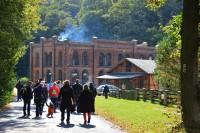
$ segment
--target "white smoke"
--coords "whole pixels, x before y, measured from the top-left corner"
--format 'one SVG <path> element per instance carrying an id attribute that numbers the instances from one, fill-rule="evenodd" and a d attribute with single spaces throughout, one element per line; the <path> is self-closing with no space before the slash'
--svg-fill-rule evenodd
<path id="1" fill-rule="evenodd" d="M 63 32 L 61 32 L 58 38 L 60 41 L 66 40 L 67 39 L 71 41 L 82 42 L 86 42 L 90 41 L 89 38 L 86 37 L 85 34 L 87 30 L 87 28 L 82 24 L 81 24 L 77 26 L 72 25 L 74 24 L 68 23 L 65 28 Z"/>

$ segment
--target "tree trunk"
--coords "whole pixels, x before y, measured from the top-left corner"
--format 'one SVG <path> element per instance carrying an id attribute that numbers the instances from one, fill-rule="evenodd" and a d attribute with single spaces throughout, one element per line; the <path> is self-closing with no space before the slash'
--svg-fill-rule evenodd
<path id="1" fill-rule="evenodd" d="M 198 13 L 199 9 L 198 8 L 199 0 L 184 0 L 183 5 L 183 12 L 182 33 L 182 39 L 181 60 L 181 88 L 182 96 L 181 100 L 182 110 L 183 115 L 182 116 L 184 124 L 185 127 L 187 132 L 191 133 L 195 133 L 200 132 L 200 90 L 198 90 L 198 38 Z"/>

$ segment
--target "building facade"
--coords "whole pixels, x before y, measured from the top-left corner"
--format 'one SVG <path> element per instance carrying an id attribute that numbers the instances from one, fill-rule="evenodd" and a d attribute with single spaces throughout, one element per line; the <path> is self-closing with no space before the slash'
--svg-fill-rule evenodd
<path id="1" fill-rule="evenodd" d="M 41 37 L 39 43 L 35 43 L 31 42 L 30 45 L 30 79 L 35 82 L 37 79 L 42 78 L 48 81 L 63 80 L 67 79 L 73 82 L 78 78 L 82 83 L 93 82 L 98 85 L 100 81 L 96 77 L 107 73 L 111 68 L 117 64 L 124 58 L 128 57 L 142 59 L 153 59 L 155 56 L 155 48 L 148 46 L 146 42 L 141 43 L 143 44 L 138 44 L 136 40 L 130 41 L 119 41 L 99 39 L 94 37 L 91 42 L 85 43 L 75 42 L 71 42 L 67 40 L 62 41 L 58 41 L 57 37 L 53 36 L 52 38 L 48 38 Z"/>
<path id="2" fill-rule="evenodd" d="M 106 75 L 98 76 L 97 79 L 106 80 L 106 83 L 109 83 L 119 87 L 119 88 L 126 89 L 142 89 L 144 88 L 152 90 L 158 90 L 158 86 L 155 79 L 154 78 L 154 71 L 156 67 L 156 64 L 154 60 L 135 59 L 133 58 L 126 58 L 124 59 L 111 69 L 110 69 Z"/>

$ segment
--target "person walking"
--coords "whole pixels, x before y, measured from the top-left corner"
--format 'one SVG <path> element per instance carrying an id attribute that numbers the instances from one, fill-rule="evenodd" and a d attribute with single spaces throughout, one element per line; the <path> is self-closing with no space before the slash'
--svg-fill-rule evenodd
<path id="1" fill-rule="evenodd" d="M 84 85 L 84 88 L 80 95 L 79 99 L 79 103 L 78 112 L 83 113 L 84 124 L 90 123 L 91 117 L 91 113 L 94 112 L 95 108 L 94 107 L 94 97 L 92 93 L 89 89 L 88 85 Z"/>
<path id="2" fill-rule="evenodd" d="M 16 87 L 17 91 L 17 101 L 21 101 L 21 89 L 23 88 L 23 84 L 19 81 L 18 81 L 15 87 Z"/>
<path id="3" fill-rule="evenodd" d="M 70 112 L 73 111 L 74 111 L 73 106 L 74 101 L 74 97 L 73 90 L 70 85 L 70 81 L 69 80 L 65 80 L 63 84 L 63 86 L 60 90 L 59 97 L 58 95 L 58 100 L 59 100 L 61 104 L 60 103 L 61 118 L 61 122 L 63 122 L 65 118 L 65 109 L 67 113 L 67 117 L 66 121 L 68 125 L 70 122 Z"/>
<path id="4" fill-rule="evenodd" d="M 21 117 L 29 117 L 30 115 L 30 109 L 31 99 L 33 98 L 31 84 L 32 86 L 32 82 L 30 80 L 27 85 L 23 87 L 23 90 L 22 88 L 21 93 L 24 105 L 23 106 L 23 116 Z"/>
<path id="5" fill-rule="evenodd" d="M 53 84 L 54 85 L 50 87 L 49 92 L 49 96 L 55 107 L 55 109 L 54 113 L 56 113 L 56 110 L 58 106 L 58 97 L 60 90 L 57 85 L 55 81 Z"/>
<path id="6" fill-rule="evenodd" d="M 97 91 L 93 84 L 94 83 L 90 83 L 89 85 L 89 89 L 92 93 L 93 97 L 93 101 L 94 99 L 93 103 L 95 106 L 95 100 L 97 93 Z M 94 111 L 95 113 L 95 110 Z"/>
<path id="7" fill-rule="evenodd" d="M 72 86 L 74 94 L 75 100 L 75 106 L 77 111 L 78 106 L 79 102 L 78 104 L 78 99 L 82 90 L 83 90 L 83 87 L 80 83 L 79 79 L 76 79 L 76 83 Z"/>
<path id="8" fill-rule="evenodd" d="M 45 95 L 43 90 L 41 82 L 43 80 L 39 80 L 35 86 L 34 90 L 33 91 L 34 97 L 34 101 L 36 105 L 36 116 L 35 117 L 36 119 L 40 117 L 41 115 L 42 117 L 42 107 L 44 103 L 45 99 Z"/>
<path id="9" fill-rule="evenodd" d="M 108 98 L 109 88 L 106 84 L 104 87 L 103 94 L 105 97 L 106 100 Z"/>

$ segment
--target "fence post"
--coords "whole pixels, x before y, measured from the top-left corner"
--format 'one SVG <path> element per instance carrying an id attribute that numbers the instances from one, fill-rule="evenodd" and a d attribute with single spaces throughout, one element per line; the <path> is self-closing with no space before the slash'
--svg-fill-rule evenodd
<path id="1" fill-rule="evenodd" d="M 139 101 L 140 99 L 139 89 L 137 87 L 136 90 L 137 94 L 136 92 L 137 96 L 136 100 Z"/>
<path id="2" fill-rule="evenodd" d="M 168 105 L 168 90 L 164 90 L 163 95 L 164 93 L 164 98 L 163 105 Z"/>
<path id="3" fill-rule="evenodd" d="M 143 101 L 146 101 L 147 99 L 147 89 L 145 88 L 143 88 Z"/>
<path id="4" fill-rule="evenodd" d="M 154 90 L 150 90 L 151 94 L 151 103 L 154 103 Z"/>

